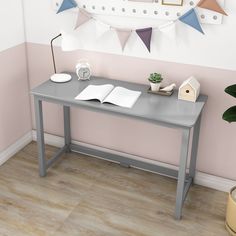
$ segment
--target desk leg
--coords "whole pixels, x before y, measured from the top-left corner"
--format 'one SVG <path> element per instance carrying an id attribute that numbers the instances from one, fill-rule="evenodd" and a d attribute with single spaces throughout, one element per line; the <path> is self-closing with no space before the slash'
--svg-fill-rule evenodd
<path id="1" fill-rule="evenodd" d="M 38 155 L 39 165 L 39 173 L 41 177 L 47 176 L 46 175 L 46 165 L 45 152 L 44 135 L 43 120 L 42 101 L 35 97 L 34 99 L 35 109 L 36 128 L 37 136 Z"/>
<path id="2" fill-rule="evenodd" d="M 63 106 L 64 120 L 64 134 L 65 144 L 67 147 L 67 152 L 70 152 L 71 137 L 70 120 L 70 107 L 68 106 Z"/>
<path id="3" fill-rule="evenodd" d="M 194 181 L 196 167 L 196 163 L 198 148 L 199 137 L 200 129 L 201 119 L 201 115 L 200 115 L 194 127 L 193 134 L 192 147 L 190 163 L 189 172 L 189 176 L 193 178 Z"/>
<path id="4" fill-rule="evenodd" d="M 182 138 L 181 154 L 180 156 L 179 167 L 178 178 L 177 187 L 176 200 L 175 217 L 176 219 L 180 219 L 182 214 L 182 209 L 184 198 L 184 192 L 186 175 L 186 171 L 188 155 L 189 144 L 190 134 L 190 129 L 183 129 Z"/>

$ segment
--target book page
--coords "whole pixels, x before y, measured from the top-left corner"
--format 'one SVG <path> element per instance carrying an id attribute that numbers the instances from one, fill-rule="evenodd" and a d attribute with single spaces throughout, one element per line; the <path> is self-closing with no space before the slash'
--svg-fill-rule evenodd
<path id="1" fill-rule="evenodd" d="M 139 91 L 135 91 L 131 90 L 121 87 L 116 87 L 105 99 L 103 102 L 103 103 L 106 102 L 110 103 L 123 107 L 132 108 L 132 107 L 135 103 L 141 94 L 141 92 Z"/>
<path id="2" fill-rule="evenodd" d="M 114 86 L 110 84 L 106 84 L 104 85 L 90 85 L 85 88 L 79 95 L 75 97 L 75 99 L 80 100 L 91 100 L 96 99 L 102 102 L 107 95 L 111 92 L 114 87 Z"/>

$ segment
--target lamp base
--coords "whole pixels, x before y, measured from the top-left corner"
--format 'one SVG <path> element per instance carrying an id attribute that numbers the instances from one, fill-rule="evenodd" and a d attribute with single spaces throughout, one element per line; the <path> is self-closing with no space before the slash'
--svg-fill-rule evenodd
<path id="1" fill-rule="evenodd" d="M 53 75 L 50 77 L 51 82 L 52 81 L 58 83 L 63 83 L 68 82 L 72 79 L 71 75 L 63 73 L 57 73 Z"/>

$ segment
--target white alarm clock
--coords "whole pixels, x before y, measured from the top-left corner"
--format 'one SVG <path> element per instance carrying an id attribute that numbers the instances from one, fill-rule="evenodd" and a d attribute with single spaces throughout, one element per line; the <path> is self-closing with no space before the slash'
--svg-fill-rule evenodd
<path id="1" fill-rule="evenodd" d="M 79 80 L 89 80 L 91 75 L 91 71 L 90 66 L 88 62 L 84 60 L 81 60 L 76 66 L 76 73 L 77 75 Z"/>

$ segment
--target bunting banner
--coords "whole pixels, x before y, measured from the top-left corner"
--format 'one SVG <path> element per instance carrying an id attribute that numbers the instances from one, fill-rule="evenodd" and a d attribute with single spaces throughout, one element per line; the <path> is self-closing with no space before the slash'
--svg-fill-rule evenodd
<path id="1" fill-rule="evenodd" d="M 196 13 L 193 7 L 191 10 L 190 10 L 178 19 L 182 22 L 190 26 L 203 34 L 204 34 L 204 33 L 200 24 Z"/>
<path id="2" fill-rule="evenodd" d="M 164 24 L 159 26 L 158 28 L 160 32 L 166 35 L 169 39 L 174 40 L 176 35 L 176 25 L 174 21 L 169 21 L 171 22 L 168 22 Z"/>
<path id="3" fill-rule="evenodd" d="M 152 37 L 152 29 L 150 26 L 149 28 L 139 29 L 136 30 L 136 32 L 144 44 L 147 48 L 150 53 L 151 35 Z"/>
<path id="4" fill-rule="evenodd" d="M 200 0 L 200 1 L 197 5 L 198 7 L 214 11 L 222 14 L 227 16 L 227 14 L 218 3 L 216 0 Z"/>
<path id="5" fill-rule="evenodd" d="M 104 23 L 86 11 L 81 8 L 79 12 L 74 30 L 78 29 L 81 26 L 90 20 L 90 26 L 93 26 L 92 32 L 95 32 L 95 38 L 97 39 L 101 37 L 112 29 L 114 29 L 119 40 L 121 47 L 122 51 L 123 51 L 129 39 L 132 32 L 135 31 L 150 53 L 151 51 L 151 44 L 152 34 L 153 30 L 157 29 L 171 40 L 175 39 L 176 33 L 176 21 L 180 21 L 185 24 L 193 28 L 203 34 L 204 34 L 203 30 L 199 21 L 197 13 L 195 10 L 196 7 L 204 8 L 210 10 L 223 14 L 227 16 L 227 15 L 220 5 L 218 4 L 217 0 L 200 0 L 198 4 L 193 8 L 189 10 L 184 14 L 175 20 L 166 23 L 158 26 L 154 28 L 150 27 L 139 29 L 133 29 L 125 30 L 113 27 L 111 25 Z M 77 7 L 76 0 L 63 0 L 63 1 L 57 13 L 59 13 L 69 9 Z M 76 43 L 76 34 L 71 37 L 65 34 L 65 38 L 69 39 L 76 47 L 80 47 Z M 69 45 L 65 43 L 65 48 L 70 49 Z M 73 32 L 78 32 L 77 30 Z"/>
<path id="6" fill-rule="evenodd" d="M 72 8 L 76 8 L 77 6 L 77 4 L 75 0 L 63 0 L 63 1 L 60 7 L 57 12 L 57 14 L 64 11 Z"/>
<path id="7" fill-rule="evenodd" d="M 92 19 L 91 15 L 88 14 L 83 11 L 80 11 L 78 14 L 76 24 L 74 30 L 75 30 L 83 24 L 90 20 L 91 19 Z"/>
<path id="8" fill-rule="evenodd" d="M 120 30 L 116 29 L 116 32 L 119 39 L 122 50 L 123 51 L 127 42 L 128 41 L 130 36 L 132 32 L 131 30 L 127 31 L 124 30 Z"/>

